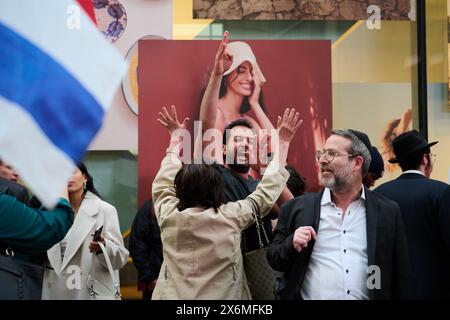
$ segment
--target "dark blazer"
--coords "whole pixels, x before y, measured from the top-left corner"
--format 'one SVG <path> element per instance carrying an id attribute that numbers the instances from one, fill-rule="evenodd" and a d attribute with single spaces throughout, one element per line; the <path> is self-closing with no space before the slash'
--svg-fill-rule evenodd
<path id="1" fill-rule="evenodd" d="M 151 200 L 145 202 L 143 206 L 138 211 L 134 219 L 131 229 L 129 241 L 129 250 L 138 274 L 139 288 L 144 292 L 149 283 L 158 278 L 161 266 L 163 260 L 162 245 L 159 226 L 153 211 L 153 205 Z"/>
<path id="2" fill-rule="evenodd" d="M 409 287 L 410 275 L 406 238 L 399 208 L 397 204 L 365 188 L 366 200 L 366 214 L 368 266 L 377 265 L 381 271 L 381 289 L 369 289 L 369 295 L 371 299 L 377 299 L 406 298 Z M 267 257 L 270 264 L 276 270 L 285 272 L 281 281 L 279 295 L 281 299 L 301 299 L 300 291 L 315 243 L 314 239 L 310 241 L 307 248 L 298 253 L 293 246 L 293 236 L 296 229 L 302 226 L 313 226 L 317 233 L 319 227 L 322 191 L 318 193 L 311 193 L 293 199 L 282 206 L 273 242 L 269 247 Z"/>
<path id="3" fill-rule="evenodd" d="M 14 197 L 18 200 L 27 205 L 29 204 L 29 195 L 27 189 L 19 184 L 16 183 L 12 181 L 2 178 L 0 178 L 0 193 L 2 193 L 13 196 Z"/>
<path id="4" fill-rule="evenodd" d="M 407 238 L 414 278 L 414 288 L 415 298 L 422 299 L 450 298 L 450 209 L 443 209 L 444 193 L 450 186 L 442 182 L 426 178 L 422 175 L 414 173 L 407 173 L 394 180 L 381 185 L 375 191 L 398 203 L 402 212 Z"/>

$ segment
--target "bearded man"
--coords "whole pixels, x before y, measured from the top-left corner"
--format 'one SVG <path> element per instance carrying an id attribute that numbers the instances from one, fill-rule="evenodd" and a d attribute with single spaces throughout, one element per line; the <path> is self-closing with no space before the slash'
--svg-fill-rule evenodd
<path id="1" fill-rule="evenodd" d="M 252 162 L 256 162 L 256 143 L 257 133 L 249 122 L 244 119 L 239 119 L 230 123 L 225 129 L 223 135 L 223 150 L 224 164 L 221 168 L 224 180 L 225 196 L 226 201 L 236 201 L 244 199 L 254 191 L 261 180 L 253 178 L 250 174 Z M 294 197 L 286 187 L 280 196 L 270 214 L 262 219 L 264 230 L 270 242 L 273 237 L 271 219 L 278 218 L 280 204 L 281 205 Z M 243 231 L 241 247 L 243 253 L 252 251 L 258 249 L 260 246 L 256 225 L 254 224 Z"/>
<path id="2" fill-rule="evenodd" d="M 355 130 L 334 130 L 326 142 L 323 150 L 317 151 L 316 157 L 320 170 L 322 183 L 324 187 L 322 191 L 295 198 L 282 206 L 277 226 L 274 232 L 274 239 L 268 250 L 268 262 L 275 270 L 282 271 L 284 275 L 278 289 L 278 298 L 302 300 L 343 299 L 373 300 L 407 298 L 411 283 L 411 273 L 405 232 L 399 206 L 386 198 L 367 189 L 362 183 L 363 177 L 367 174 L 371 159 L 371 143 L 366 134 Z"/>

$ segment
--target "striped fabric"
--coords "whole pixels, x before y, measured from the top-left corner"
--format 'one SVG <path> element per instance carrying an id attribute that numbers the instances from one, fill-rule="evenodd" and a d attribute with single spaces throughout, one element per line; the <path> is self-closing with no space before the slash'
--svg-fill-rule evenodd
<path id="1" fill-rule="evenodd" d="M 21 0 L 19 1 L 0 1 L 0 158 L 12 164 L 32 191 L 46 206 L 51 207 L 56 203 L 59 193 L 66 185 L 68 179 L 101 126 L 105 113 L 110 105 L 114 94 L 127 67 L 126 62 L 97 30 L 95 25 L 83 10 L 73 10 L 76 3 L 69 0 Z M 79 23 L 72 23 L 74 19 L 79 19 Z M 45 16 L 39 13 L 45 12 Z"/>

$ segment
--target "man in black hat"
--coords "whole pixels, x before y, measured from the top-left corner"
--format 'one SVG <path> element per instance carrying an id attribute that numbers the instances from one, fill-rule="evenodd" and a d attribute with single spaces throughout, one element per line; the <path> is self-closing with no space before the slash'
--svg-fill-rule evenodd
<path id="1" fill-rule="evenodd" d="M 321 181 L 325 188 L 321 192 L 308 194 L 295 198 L 283 205 L 276 229 L 274 239 L 268 250 L 268 261 L 274 269 L 284 272 L 283 280 L 279 283 L 278 296 L 282 299 L 381 299 L 404 298 L 409 287 L 410 268 L 405 234 L 399 206 L 395 203 L 364 187 L 362 181 L 368 170 L 371 159 L 371 143 L 366 134 L 358 131 L 350 130 L 334 130 L 321 151 L 317 151 L 316 158 L 320 167 Z"/>
<path id="2" fill-rule="evenodd" d="M 396 179 L 381 185 L 375 191 L 398 203 L 402 213 L 408 241 L 409 250 L 414 276 L 414 298 L 421 299 L 450 299 L 450 241 L 447 235 L 450 231 L 450 210 L 442 210 L 442 202 L 444 198 L 444 193 L 450 186 L 446 184 L 429 178 L 433 168 L 433 156 L 429 148 L 438 142 L 428 143 L 424 137 L 415 130 L 401 134 L 392 142 L 395 158 L 388 161 L 392 163 L 399 163 L 403 173 Z"/>

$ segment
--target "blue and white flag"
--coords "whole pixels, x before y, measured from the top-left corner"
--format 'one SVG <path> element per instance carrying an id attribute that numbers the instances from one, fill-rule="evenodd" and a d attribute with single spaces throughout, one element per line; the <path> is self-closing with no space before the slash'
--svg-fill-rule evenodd
<path id="1" fill-rule="evenodd" d="M 60 194 L 74 170 L 76 163 L 80 161 L 92 140 L 100 128 L 106 111 L 109 107 L 122 77 L 127 69 L 127 63 L 97 29 L 95 25 L 78 5 L 70 0 L 0 0 L 0 158 L 13 165 L 32 192 L 48 207 L 54 206 Z"/>

